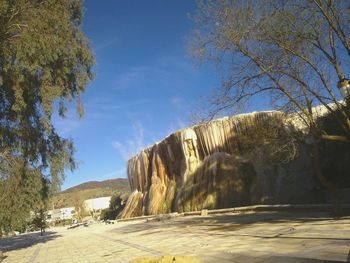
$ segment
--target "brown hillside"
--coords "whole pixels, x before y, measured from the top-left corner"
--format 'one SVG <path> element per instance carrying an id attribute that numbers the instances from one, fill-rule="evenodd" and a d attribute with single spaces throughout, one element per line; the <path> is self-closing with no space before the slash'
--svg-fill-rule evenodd
<path id="1" fill-rule="evenodd" d="M 50 208 L 54 207 L 55 208 L 67 207 L 76 206 L 78 203 L 82 203 L 85 199 L 96 198 L 106 196 L 110 196 L 115 194 L 119 194 L 130 193 L 130 189 L 128 179 L 120 178 L 101 181 L 92 181 L 86 182 L 81 184 L 67 189 L 53 196 L 50 201 L 49 206 Z"/>

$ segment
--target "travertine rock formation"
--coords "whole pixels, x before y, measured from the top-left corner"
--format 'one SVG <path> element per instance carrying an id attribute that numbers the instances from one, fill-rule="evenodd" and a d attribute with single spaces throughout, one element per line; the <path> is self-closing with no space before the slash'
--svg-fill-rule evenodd
<path id="1" fill-rule="evenodd" d="M 275 118 L 279 118 L 282 113 L 274 111 L 260 112 L 227 117 L 175 132 L 162 141 L 143 150 L 128 161 L 128 176 L 131 188 L 133 192 L 128 201 L 126 207 L 119 217 L 124 218 L 143 215 L 199 210 L 205 208 L 217 208 L 232 207 L 241 205 L 275 203 L 294 203 L 303 202 L 314 186 L 314 182 L 310 174 L 310 163 L 302 149 L 300 156 L 289 164 L 267 161 L 263 155 L 247 161 L 242 152 L 242 143 L 239 138 L 249 130 Z"/>

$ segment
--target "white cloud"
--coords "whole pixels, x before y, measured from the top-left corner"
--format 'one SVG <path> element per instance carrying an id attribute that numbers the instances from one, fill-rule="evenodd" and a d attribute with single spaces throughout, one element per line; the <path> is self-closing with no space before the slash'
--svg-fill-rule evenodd
<path id="1" fill-rule="evenodd" d="M 139 66 L 133 67 L 126 71 L 119 74 L 116 79 L 115 84 L 115 89 L 123 89 L 143 87 L 146 85 L 150 86 L 166 88 L 167 87 L 175 88 L 177 89 L 185 86 L 187 77 L 192 77 L 198 72 L 190 64 L 183 59 L 176 58 L 172 57 L 160 57 L 150 66 Z"/>
<path id="2" fill-rule="evenodd" d="M 165 131 L 163 135 L 162 133 L 161 139 L 162 139 L 179 130 L 181 130 L 185 128 L 190 126 L 190 124 L 185 120 L 181 118 L 176 118 L 176 120 L 175 122 L 171 122 L 167 129 Z"/>
<path id="3" fill-rule="evenodd" d="M 122 168 L 118 170 L 107 173 L 99 177 L 101 178 L 98 179 L 103 180 L 119 178 L 126 178 L 127 176 L 126 168 L 124 168 L 126 167 Z"/>
<path id="4" fill-rule="evenodd" d="M 171 100 L 172 105 L 173 105 L 178 109 L 182 110 L 186 110 L 188 107 L 184 98 L 177 96 L 178 97 L 173 97 Z"/>
<path id="5" fill-rule="evenodd" d="M 183 120 L 185 119 L 177 118 L 177 124 L 179 128 L 179 129 L 183 129 L 189 126 L 189 125 L 188 121 Z"/>
<path id="6" fill-rule="evenodd" d="M 110 39 L 105 41 L 106 42 L 96 44 L 96 46 L 94 48 L 95 52 L 105 49 L 114 45 L 118 42 L 118 38 L 116 37 Z"/>
<path id="7" fill-rule="evenodd" d="M 132 128 L 133 131 L 132 138 L 125 140 L 125 142 L 115 141 L 112 142 L 112 146 L 120 153 L 124 160 L 127 160 L 144 148 L 145 148 L 144 137 L 144 130 L 143 126 L 141 122 L 137 121 L 133 123 Z"/>
<path id="8" fill-rule="evenodd" d="M 79 118 L 78 113 L 73 109 L 69 109 L 71 110 L 68 110 L 67 116 L 63 118 L 55 114 L 53 118 L 53 124 L 58 133 L 59 134 L 64 137 L 71 136 L 72 132 L 79 128 L 83 120 Z"/>
<path id="9" fill-rule="evenodd" d="M 168 73 L 160 69 L 151 67 L 140 66 L 138 67 L 134 67 L 125 72 L 122 73 L 117 76 L 115 83 L 115 87 L 118 91 L 119 90 L 134 88 L 143 87 L 146 85 L 151 85 L 157 82 L 161 82 L 161 79 L 168 74 Z"/>
<path id="10" fill-rule="evenodd" d="M 136 67 L 132 68 L 128 71 L 122 73 L 118 75 L 116 80 L 115 85 L 116 89 L 127 89 L 135 83 L 142 81 L 147 73 L 147 67 L 141 67 L 143 66 L 139 67 Z"/>

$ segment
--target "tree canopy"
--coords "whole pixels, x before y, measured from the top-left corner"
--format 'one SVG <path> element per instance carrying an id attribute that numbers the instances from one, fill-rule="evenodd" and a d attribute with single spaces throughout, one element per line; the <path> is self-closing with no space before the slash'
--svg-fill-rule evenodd
<path id="1" fill-rule="evenodd" d="M 0 0 L 0 141 L 1 151 L 5 150 L 21 156 L 35 166 L 49 168 L 52 181 L 58 183 L 63 175 L 64 168 L 74 168 L 73 151 L 72 142 L 59 136 L 52 124 L 53 111 L 57 108 L 60 116 L 64 117 L 66 110 L 66 103 L 76 98 L 79 115 L 83 113 L 80 101 L 80 93 L 85 90 L 88 81 L 93 79 L 92 67 L 94 60 L 88 41 L 80 29 L 82 14 L 82 2 L 78 0 L 20 0 L 16 1 Z"/>
<path id="2" fill-rule="evenodd" d="M 47 199 L 48 189 L 48 182 L 42 175 L 41 170 L 31 168 L 23 159 L 15 157 L 8 156 L 4 159 L 2 155 L 0 172 L 3 176 L 0 181 L 0 235 L 2 231 L 6 233 L 12 230 L 24 231 L 26 226 L 29 222 L 30 214 L 31 211 L 36 212 L 36 210 L 45 208 L 45 204 Z"/>
<path id="3" fill-rule="evenodd" d="M 4 169 L 0 170 L 1 192 L 16 185 L 26 189 L 24 185 L 38 176 L 45 180 L 50 185 L 51 189 L 59 187 L 64 177 L 64 169 L 74 169 L 76 164 L 73 157 L 74 149 L 71 139 L 62 138 L 57 132 L 52 122 L 53 114 L 58 113 L 61 117 L 65 117 L 68 102 L 76 101 L 78 115 L 83 116 L 83 110 L 80 99 L 80 95 L 94 76 L 92 70 L 94 59 L 88 40 L 81 30 L 83 10 L 83 4 L 81 0 L 0 0 L 0 166 L 7 167 L 9 163 L 17 163 L 10 169 Z M 27 200 L 18 199 L 18 208 Z M 38 187 L 30 187 L 40 192 L 39 178 Z"/>

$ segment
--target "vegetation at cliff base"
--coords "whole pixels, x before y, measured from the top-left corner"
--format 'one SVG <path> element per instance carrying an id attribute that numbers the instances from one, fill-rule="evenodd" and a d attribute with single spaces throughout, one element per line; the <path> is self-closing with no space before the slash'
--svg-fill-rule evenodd
<path id="1" fill-rule="evenodd" d="M 102 210 L 100 217 L 103 220 L 115 220 L 119 214 L 124 208 L 129 195 L 127 194 L 114 194 L 111 198 L 109 206 L 109 208 Z"/>

